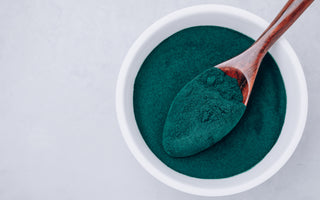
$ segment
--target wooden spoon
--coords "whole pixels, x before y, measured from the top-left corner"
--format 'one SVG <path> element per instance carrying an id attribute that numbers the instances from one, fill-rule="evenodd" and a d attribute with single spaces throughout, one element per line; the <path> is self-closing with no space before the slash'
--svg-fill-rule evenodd
<path id="1" fill-rule="evenodd" d="M 171 157 L 184 157 L 193 155 L 202 151 L 216 143 L 229 133 L 236 125 L 241 118 L 247 105 L 260 64 L 263 58 L 269 49 L 275 42 L 294 22 L 314 0 L 289 0 L 279 14 L 257 41 L 247 50 L 241 54 L 223 63 L 216 66 L 224 72 L 211 68 L 201 73 L 183 87 L 179 92 L 171 104 L 163 130 L 163 148 Z M 231 95 L 226 97 L 210 83 L 208 77 L 213 78 L 215 83 L 216 74 L 212 72 L 220 74 L 221 81 L 236 81 L 229 77 L 237 79 L 239 85 L 242 93 L 242 104 L 237 85 L 232 84 L 227 90 L 237 90 L 237 95 Z M 213 98 L 216 93 L 221 94 Z M 198 102 L 194 103 L 194 99 L 198 99 Z M 221 102 L 225 103 L 225 106 L 221 106 Z M 224 76 L 223 72 L 227 75 L 229 76 Z M 212 88 L 207 86 L 211 84 Z"/>
<path id="2" fill-rule="evenodd" d="M 287 3 L 270 25 L 251 47 L 239 55 L 235 57 L 216 66 L 214 66 L 224 71 L 228 75 L 238 80 L 239 85 L 243 96 L 243 103 L 247 105 L 256 77 L 260 65 L 263 58 L 266 54 L 270 48 L 277 40 L 296 20 L 314 0 L 289 0 Z"/>

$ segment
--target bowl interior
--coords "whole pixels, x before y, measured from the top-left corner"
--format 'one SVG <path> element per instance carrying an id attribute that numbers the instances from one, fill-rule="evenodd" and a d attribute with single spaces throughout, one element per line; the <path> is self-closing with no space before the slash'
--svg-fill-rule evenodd
<path id="1" fill-rule="evenodd" d="M 189 27 L 203 25 L 212 25 L 230 28 L 249 36 L 256 40 L 266 27 L 268 23 L 262 19 L 246 11 L 228 6 L 216 5 L 201 5 L 180 10 L 166 16 L 158 21 L 146 30 L 137 40 L 129 51 L 123 63 L 118 79 L 116 101 L 118 119 L 124 138 L 132 153 L 143 167 L 150 173 L 158 179 L 168 185 L 182 191 L 194 194 L 206 196 L 217 196 L 233 194 L 249 189 L 263 182 L 273 175 L 282 167 L 292 154 L 300 139 L 304 128 L 307 112 L 307 94 L 305 78 L 299 61 L 295 53 L 287 41 L 283 37 L 271 48 L 270 53 L 276 61 L 280 69 L 284 81 L 287 94 L 287 110 L 284 123 L 283 128 L 277 142 L 264 159 L 251 169 L 243 173 L 232 177 L 220 179 L 205 179 L 193 178 L 179 173 L 166 166 L 152 153 L 144 141 L 135 122 L 133 106 L 133 89 L 135 78 L 144 60 L 153 49 L 161 42 L 168 37 L 176 32 Z"/>

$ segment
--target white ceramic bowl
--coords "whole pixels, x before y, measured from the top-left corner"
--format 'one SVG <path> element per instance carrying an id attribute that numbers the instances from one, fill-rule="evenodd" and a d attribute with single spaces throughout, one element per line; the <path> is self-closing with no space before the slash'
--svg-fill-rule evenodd
<path id="1" fill-rule="evenodd" d="M 279 138 L 275 145 L 262 161 L 246 172 L 228 178 L 218 179 L 202 179 L 190 177 L 177 172 L 168 167 L 157 158 L 150 150 L 144 141 L 137 127 L 134 115 L 133 104 L 133 89 L 135 78 L 140 67 L 147 56 L 159 43 L 171 35 L 178 31 L 189 27 L 201 25 L 216 25 L 230 28 L 256 39 L 268 25 L 266 21 L 255 15 L 244 10 L 228 6 L 218 5 L 199 5 L 176 11 L 164 17 L 152 25 L 144 31 L 131 47 L 124 60 L 119 74 L 116 92 L 116 106 L 118 119 L 123 136 L 130 150 L 138 161 L 149 173 L 162 182 L 181 191 L 193 194 L 205 196 L 220 196 L 238 193 L 254 187 L 265 181 L 277 172 L 287 161 L 294 151 L 302 135 L 306 120 L 307 112 L 307 90 L 306 83 L 303 71 L 299 61 L 294 51 L 288 42 L 283 38 L 278 41 L 273 47 L 270 52 L 276 61 L 283 77 L 287 94 L 287 110 L 284 125 Z"/>

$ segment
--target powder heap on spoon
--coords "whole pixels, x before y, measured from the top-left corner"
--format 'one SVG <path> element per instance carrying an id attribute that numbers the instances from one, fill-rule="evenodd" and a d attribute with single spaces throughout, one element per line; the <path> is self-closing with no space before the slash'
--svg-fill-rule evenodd
<path id="1" fill-rule="evenodd" d="M 201 151 L 209 147 L 220 140 L 233 129 L 243 115 L 246 107 L 242 102 L 242 95 L 236 79 L 227 76 L 224 72 L 217 68 L 212 68 L 207 70 L 188 83 L 178 94 L 175 98 L 172 104 L 164 127 L 163 138 L 163 145 L 166 152 L 170 155 L 176 157 L 176 156 L 180 157 L 192 155 Z"/>

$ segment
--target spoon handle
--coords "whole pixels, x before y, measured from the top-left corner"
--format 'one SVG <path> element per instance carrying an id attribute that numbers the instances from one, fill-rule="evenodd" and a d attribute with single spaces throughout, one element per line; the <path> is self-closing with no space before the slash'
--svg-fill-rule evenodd
<path id="1" fill-rule="evenodd" d="M 289 0 L 277 16 L 272 22 L 269 26 L 264 32 L 256 41 L 252 47 L 257 50 L 258 50 L 259 54 L 258 58 L 259 57 L 262 59 L 266 53 L 267 53 L 270 48 L 281 36 L 296 20 L 305 10 L 314 0 Z"/>

